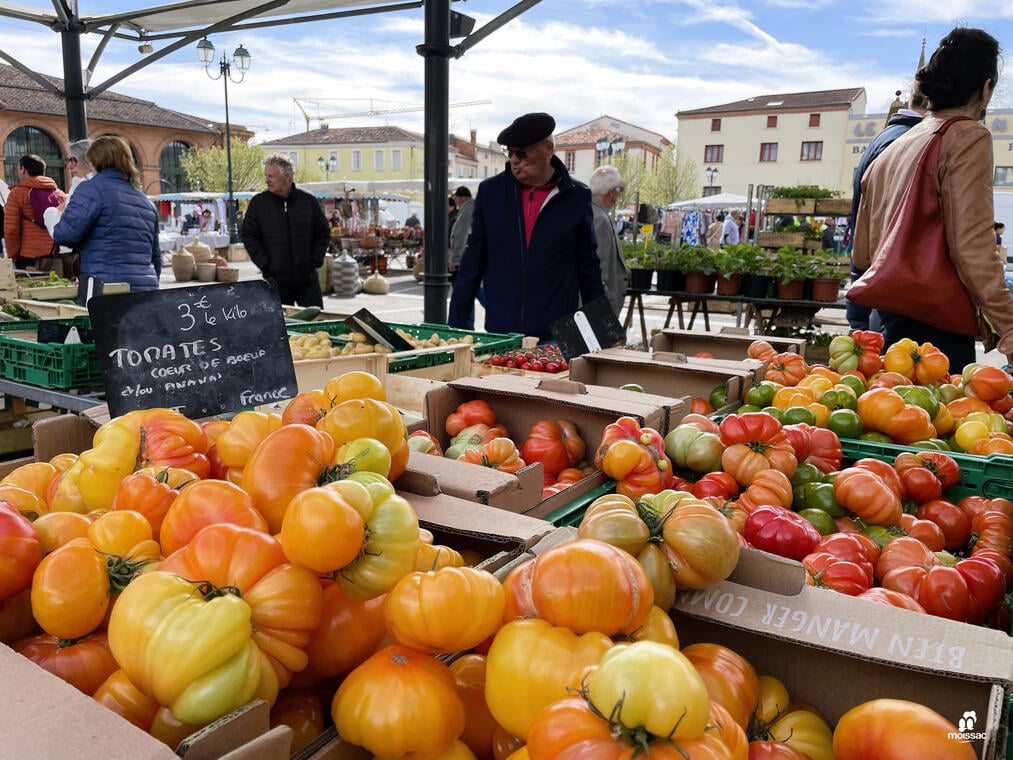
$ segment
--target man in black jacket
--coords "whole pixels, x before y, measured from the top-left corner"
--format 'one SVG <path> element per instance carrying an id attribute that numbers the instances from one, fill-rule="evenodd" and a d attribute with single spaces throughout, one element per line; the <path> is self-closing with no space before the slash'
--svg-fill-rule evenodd
<path id="1" fill-rule="evenodd" d="M 294 168 L 288 157 L 282 154 L 272 154 L 265 159 L 264 168 L 267 190 L 258 194 L 251 199 L 243 221 L 241 237 L 248 254 L 266 279 L 276 283 L 282 303 L 303 306 L 324 306 L 317 271 L 323 264 L 330 236 L 329 224 L 317 199 L 312 195 L 295 187 L 293 180 Z"/>

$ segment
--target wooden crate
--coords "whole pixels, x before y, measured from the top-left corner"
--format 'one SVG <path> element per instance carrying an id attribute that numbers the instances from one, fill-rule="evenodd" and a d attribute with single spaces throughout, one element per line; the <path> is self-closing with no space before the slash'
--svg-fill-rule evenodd
<path id="1" fill-rule="evenodd" d="M 779 248 L 787 245 L 791 245 L 801 249 L 805 243 L 805 237 L 804 233 L 798 232 L 768 232 L 762 231 L 757 233 L 757 245 L 764 248 Z"/>
<path id="2" fill-rule="evenodd" d="M 815 213 L 816 205 L 816 200 L 803 198 L 769 198 L 766 202 L 765 213 L 770 214 L 803 215 L 811 215 Z"/>
<path id="3" fill-rule="evenodd" d="M 816 200 L 815 212 L 817 215 L 834 216 L 850 216 L 852 205 L 852 198 L 825 198 Z"/>
<path id="4" fill-rule="evenodd" d="M 61 285 L 29 287 L 19 284 L 18 293 L 20 298 L 42 301 L 51 301 L 69 299 L 76 299 L 78 294 L 78 286 L 65 286 Z M 130 292 L 129 283 L 104 283 L 103 288 L 103 295 L 110 295 Z"/>
<path id="5" fill-rule="evenodd" d="M 42 318 L 68 318 L 88 314 L 87 307 L 77 305 L 54 302 L 38 301 L 30 299 L 12 299 L 17 303 L 23 306 L 36 314 Z"/>

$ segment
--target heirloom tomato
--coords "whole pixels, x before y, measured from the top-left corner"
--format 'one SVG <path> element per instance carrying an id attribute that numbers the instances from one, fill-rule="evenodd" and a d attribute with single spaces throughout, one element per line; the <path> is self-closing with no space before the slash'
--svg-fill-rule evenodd
<path id="1" fill-rule="evenodd" d="M 129 722 L 146 732 L 150 729 L 157 713 L 161 708 L 155 700 L 138 689 L 127 678 L 121 669 L 115 669 L 92 695 L 95 700 Z"/>
<path id="2" fill-rule="evenodd" d="M 698 498 L 713 496 L 722 497 L 728 499 L 735 498 L 739 493 L 739 485 L 730 474 L 723 472 L 709 472 L 691 485 L 690 492 Z"/>
<path id="3" fill-rule="evenodd" d="M 757 359 L 761 361 L 768 361 L 772 359 L 776 356 L 777 352 L 769 342 L 762 340 L 753 340 L 747 348 L 747 355 L 751 358 Z"/>
<path id="4" fill-rule="evenodd" d="M 657 493 L 671 486 L 673 477 L 671 462 L 665 452 L 665 441 L 658 432 L 648 427 L 643 427 L 633 418 L 624 416 L 606 427 L 594 461 L 595 466 L 608 476 L 617 480 L 617 492 L 635 499 L 650 493 Z"/>
<path id="5" fill-rule="evenodd" d="M 781 681 L 769 675 L 760 675 L 758 679 L 759 685 L 759 696 L 750 735 L 756 736 L 758 741 L 769 741 L 786 745 L 812 760 L 834 760 L 832 744 L 832 730 L 825 718 L 808 705 L 791 702 L 787 689 Z"/>
<path id="6" fill-rule="evenodd" d="M 278 538 L 289 561 L 323 575 L 332 575 L 356 559 L 360 553 L 365 536 L 365 524 L 363 516 L 372 512 L 372 499 L 366 487 L 353 481 L 340 481 L 325 487 L 310 488 L 295 495 L 286 509 Z"/>
<path id="7" fill-rule="evenodd" d="M 272 432 L 282 426 L 283 416 L 253 411 L 240 411 L 230 422 L 228 428 L 219 435 L 215 443 L 217 455 L 225 465 L 241 474 L 257 446 Z M 295 421 L 290 419 L 289 424 Z"/>
<path id="8" fill-rule="evenodd" d="M 379 440 L 392 454 L 398 450 L 407 436 L 402 416 L 396 408 L 384 401 L 367 398 L 347 400 L 334 406 L 323 419 L 317 423 L 317 429 L 330 435 L 337 447 L 356 438 L 368 437 Z"/>
<path id="9" fill-rule="evenodd" d="M 278 685 L 285 686 L 292 672 L 304 669 L 308 661 L 304 649 L 321 616 L 322 594 L 319 580 L 311 571 L 288 562 L 280 543 L 276 538 L 265 533 L 229 524 L 216 524 L 202 529 L 182 548 L 165 559 L 159 566 L 159 571 L 175 573 L 186 579 L 197 579 L 222 593 L 237 595 L 249 609 L 249 619 L 253 626 L 249 637 L 263 652 L 277 673 Z M 195 722 L 178 714 L 181 720 Z"/>
<path id="10" fill-rule="evenodd" d="M 503 437 L 497 437 L 483 444 L 477 449 L 469 449 L 459 456 L 458 460 L 508 473 L 515 473 L 526 465 L 525 460 L 521 458 L 518 449 L 511 439 Z"/>
<path id="11" fill-rule="evenodd" d="M 830 553 L 817 551 L 803 558 L 802 563 L 812 585 L 831 589 L 847 595 L 856 596 L 869 589 L 873 581 L 873 565 L 869 562 L 855 562 L 841 559 Z"/>
<path id="12" fill-rule="evenodd" d="M 530 429 L 527 439 L 520 448 L 520 454 L 524 461 L 530 463 L 537 461 L 542 463 L 544 470 L 553 477 L 563 470 L 572 467 L 584 457 L 586 447 L 573 422 L 563 419 L 555 420 L 540 420 Z"/>
<path id="13" fill-rule="evenodd" d="M 506 623 L 495 635 L 487 655 L 486 700 L 491 713 L 498 723 L 511 734 L 522 739 L 527 738 L 535 717 L 542 708 L 568 696 L 569 691 L 579 689 L 583 675 L 589 666 L 596 666 L 613 644 L 603 633 L 591 632 L 579 635 L 566 628 L 553 626 L 545 620 L 533 618 Z"/>
<path id="14" fill-rule="evenodd" d="M 870 470 L 858 467 L 851 467 L 841 472 L 835 477 L 833 485 L 835 497 L 840 504 L 867 523 L 888 526 L 897 524 L 902 512 L 901 500 L 897 492 L 878 474 Z"/>
<path id="15" fill-rule="evenodd" d="M 937 524 L 944 535 L 946 549 L 952 551 L 962 548 L 967 544 L 971 536 L 971 522 L 966 515 L 956 504 L 944 499 L 934 499 L 920 505 L 916 514 L 918 519 L 929 520 Z"/>
<path id="16" fill-rule="evenodd" d="M 617 644 L 605 653 L 596 669 L 588 677 L 588 701 L 599 713 L 608 716 L 629 731 L 642 729 L 655 736 L 671 740 L 692 739 L 704 732 L 709 711 L 709 696 L 703 679 L 687 656 L 670 646 L 648 641 L 641 641 L 628 644 Z"/>
<path id="17" fill-rule="evenodd" d="M 1013 559 L 1013 517 L 1006 513 L 990 511 L 977 514 L 971 519 L 972 541 L 972 550 L 977 551 L 985 549 L 992 549 Z"/>
<path id="18" fill-rule="evenodd" d="M 949 373 L 949 361 L 944 353 L 930 343 L 917 344 L 914 340 L 904 338 L 888 347 L 883 358 L 884 369 L 889 372 L 898 372 L 921 386 L 942 380 Z"/>
<path id="19" fill-rule="evenodd" d="M 652 497 L 646 509 L 659 515 L 661 545 L 668 557 L 677 586 L 681 588 L 704 588 L 728 577 L 738 561 L 739 551 L 738 537 L 729 520 L 711 505 L 687 494 L 677 502 L 673 503 L 672 492 L 663 492 Z"/>
<path id="20" fill-rule="evenodd" d="M 339 478 L 351 472 L 362 471 L 374 472 L 389 478 L 392 464 L 392 452 L 377 439 L 366 437 L 354 439 L 343 444 L 338 447 L 334 459 Z"/>
<path id="21" fill-rule="evenodd" d="M 671 609 L 674 604 L 677 593 L 677 585 L 666 553 L 656 542 L 648 542 L 635 556 L 649 578 L 653 590 L 654 606 L 652 610 L 659 608 L 667 611 Z M 634 638 L 638 638 L 636 631 L 631 634 Z"/>
<path id="22" fill-rule="evenodd" d="M 618 547 L 635 556 L 644 548 L 650 537 L 650 530 L 638 513 L 635 502 L 628 497 L 618 494 L 608 494 L 598 498 L 587 508 L 578 528 L 578 537 L 596 539 Z"/>
<path id="23" fill-rule="evenodd" d="M 291 747 L 292 753 L 297 752 L 322 733 L 324 729 L 325 707 L 319 694 L 314 689 L 289 687 L 280 691 L 276 700 L 270 711 L 270 728 L 282 725 L 288 726 L 293 732 Z"/>
<path id="24" fill-rule="evenodd" d="M 597 631 L 609 636 L 634 630 L 646 621 L 653 603 L 653 587 L 644 569 L 630 553 L 611 545 L 594 539 L 578 539 L 554 547 L 513 569 L 502 583 L 507 593 L 503 619 L 510 620 L 520 617 L 539 617 L 557 626 L 565 626 L 578 633 Z"/>
<path id="25" fill-rule="evenodd" d="M 929 614 L 965 622 L 969 619 L 971 608 L 968 586 L 965 580 L 955 567 L 936 566 L 907 566 L 892 570 L 883 577 L 881 582 L 883 587 L 909 595 L 921 604 Z"/>
<path id="26" fill-rule="evenodd" d="M 315 426 L 318 421 L 323 418 L 331 407 L 331 403 L 324 392 L 320 388 L 300 393 L 290 400 L 281 414 L 281 424 L 300 423 Z"/>
<path id="27" fill-rule="evenodd" d="M 465 743 L 478 760 L 492 760 L 494 736 L 497 726 L 485 702 L 486 656 L 472 653 L 455 658 L 450 664 L 450 670 L 455 680 L 455 687 L 465 709 L 465 727 L 459 740 Z"/>
<path id="28" fill-rule="evenodd" d="M 906 760 L 911 757 L 923 760 L 974 760 L 976 753 L 970 744 L 950 737 L 960 733 L 952 723 L 926 706 L 909 701 L 893 699 L 875 699 L 856 706 L 843 715 L 838 722 L 833 735 L 833 750 L 836 760 Z"/>
<path id="29" fill-rule="evenodd" d="M 160 467 L 162 468 L 145 468 L 129 475 L 121 481 L 111 504 L 111 510 L 131 510 L 139 512 L 146 518 L 151 526 L 153 539 L 157 541 L 160 537 L 161 526 L 171 506 L 178 495 L 181 488 L 198 480 L 196 474 L 181 468 Z"/>
<path id="30" fill-rule="evenodd" d="M 771 468 L 779 470 L 790 477 L 797 465 L 794 450 L 781 423 L 765 412 L 726 416 L 720 424 L 720 437 L 726 448 L 722 455 L 722 468 L 734 477 L 741 486 L 749 486 L 758 471 Z"/>
<path id="31" fill-rule="evenodd" d="M 676 466 L 701 473 L 715 472 L 721 470 L 721 456 L 725 447 L 716 431 L 702 430 L 694 424 L 679 424 L 664 437 L 665 452 Z"/>
<path id="32" fill-rule="evenodd" d="M 0 480 L 0 485 L 9 485 L 21 488 L 34 494 L 45 503 L 51 482 L 58 473 L 57 467 L 47 462 L 33 462 L 21 466 Z"/>
<path id="33" fill-rule="evenodd" d="M 324 394 L 331 408 L 332 407 L 349 400 L 363 399 L 367 398 L 386 402 L 386 395 L 385 388 L 381 380 L 371 373 L 356 370 L 344 373 L 328 381 L 324 387 Z"/>
<path id="34" fill-rule="evenodd" d="M 30 587 L 23 591 L 0 602 L 0 642 L 10 644 L 33 633 L 37 630 L 36 622 L 32 614 L 31 603 L 31 592 Z"/>
<path id="35" fill-rule="evenodd" d="M 454 413 L 450 414 L 445 423 L 445 430 L 451 436 L 455 436 L 466 428 L 479 423 L 492 427 L 496 424 L 495 414 L 488 402 L 481 399 L 464 402 L 458 406 Z"/>
<path id="36" fill-rule="evenodd" d="M 383 610 L 384 596 L 366 600 L 354 599 L 345 595 L 337 583 L 327 585 L 323 590 L 320 621 L 314 629 L 305 648 L 308 658 L 307 673 L 323 679 L 344 675 L 376 652 L 387 634 Z"/>
<path id="37" fill-rule="evenodd" d="M 758 507 L 749 514 L 743 529 L 743 536 L 756 548 L 796 560 L 800 560 L 811 552 L 821 539 L 821 535 L 814 525 L 796 513 L 782 507 L 769 505 Z"/>
<path id="38" fill-rule="evenodd" d="M 43 558 L 43 552 L 39 538 L 39 533 L 30 521 L 11 505 L 0 502 L 0 601 L 13 597 L 31 586 L 33 574 Z"/>
<path id="39" fill-rule="evenodd" d="M 856 597 L 882 604 L 921 613 L 926 615 L 925 609 L 915 600 L 911 597 L 905 594 L 878 586 L 874 586 L 856 596 Z"/>
<path id="40" fill-rule="evenodd" d="M 738 506 L 748 514 L 760 506 L 773 505 L 790 508 L 793 501 L 793 491 L 790 479 L 781 471 L 774 469 L 766 469 L 758 471 L 753 479 L 752 484 L 748 486 L 738 498 Z"/>
<path id="41" fill-rule="evenodd" d="M 446 664 L 424 653 L 399 645 L 383 648 L 356 668 L 343 680 L 332 701 L 331 712 L 337 730 L 343 739 L 379 756 L 398 757 L 410 752 L 433 754 L 447 747 L 460 736 L 464 728 L 465 715 L 464 706 L 456 691 L 454 678 Z"/>
<path id="42" fill-rule="evenodd" d="M 829 348 L 829 367 L 842 372 L 856 370 L 868 377 L 882 369 L 882 358 L 881 354 L 884 347 L 884 339 L 882 333 L 871 331 L 855 331 L 848 335 L 840 335 L 832 339 Z"/>
<path id="43" fill-rule="evenodd" d="M 964 384 L 964 391 L 966 396 L 977 398 L 990 402 L 1009 396 L 1013 388 L 1013 376 L 998 366 L 980 365 L 972 369 L 967 380 Z"/>
<path id="44" fill-rule="evenodd" d="M 809 368 L 805 361 L 799 354 L 782 352 L 769 358 L 765 375 L 765 379 L 787 386 L 795 386 L 808 374 Z"/>
<path id="45" fill-rule="evenodd" d="M 443 450 L 438 440 L 431 434 L 425 431 L 414 431 L 408 435 L 407 441 L 410 449 L 422 453 L 439 456 L 443 456 Z"/>
<path id="46" fill-rule="evenodd" d="M 756 671 L 746 659 L 734 651 L 721 645 L 710 643 L 696 643 L 683 648 L 682 653 L 695 668 L 703 680 L 711 701 L 720 704 L 740 727 L 748 729 L 759 698 L 759 683 Z"/>
<path id="47" fill-rule="evenodd" d="M 200 480 L 186 486 L 173 501 L 166 514 L 160 528 L 159 542 L 164 553 L 168 555 L 183 547 L 205 526 L 226 523 L 262 532 L 268 531 L 268 523 L 256 508 L 250 495 L 239 486 L 227 481 L 215 480 Z"/>
<path id="48" fill-rule="evenodd" d="M 40 634 L 21 640 L 14 645 L 13 649 L 50 673 L 57 676 L 90 697 L 115 670 L 119 667 L 110 650 L 107 636 L 104 631 L 95 631 L 83 637 L 71 640 L 58 638 L 48 634 Z"/>

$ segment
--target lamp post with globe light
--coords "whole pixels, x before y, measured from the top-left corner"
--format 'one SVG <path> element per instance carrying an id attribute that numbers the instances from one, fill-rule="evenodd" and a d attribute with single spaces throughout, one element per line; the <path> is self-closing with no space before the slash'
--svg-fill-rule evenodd
<path id="1" fill-rule="evenodd" d="M 707 175 L 709 183 L 709 190 L 708 195 L 714 195 L 714 181 L 716 176 L 718 175 L 719 171 L 716 167 L 707 167 L 705 170 L 705 174 Z"/>
<path id="2" fill-rule="evenodd" d="M 595 144 L 597 151 L 597 165 L 601 166 L 606 162 L 606 158 L 610 160 L 613 154 L 617 154 L 625 149 L 625 139 L 620 135 L 611 140 L 605 136 L 599 137 Z"/>
<path id="3" fill-rule="evenodd" d="M 209 68 L 214 61 L 215 51 L 214 45 L 205 37 L 198 42 L 197 47 L 199 59 L 204 65 L 206 73 L 213 80 L 222 79 L 224 86 L 225 118 L 225 142 L 227 162 L 227 222 L 230 243 L 237 243 L 239 239 L 236 218 L 231 150 L 231 130 L 229 116 L 228 83 L 230 80 L 237 84 L 243 81 L 245 74 L 249 69 L 252 55 L 241 45 L 236 48 L 230 62 L 223 53 L 219 63 L 219 73 L 214 76 Z M 238 80 L 232 77 L 231 71 L 233 63 L 239 72 Z"/>
<path id="4" fill-rule="evenodd" d="M 325 181 L 329 181 L 329 172 L 337 170 L 337 159 L 333 156 L 326 160 L 323 156 L 317 158 L 317 165 L 320 170 L 325 172 Z"/>

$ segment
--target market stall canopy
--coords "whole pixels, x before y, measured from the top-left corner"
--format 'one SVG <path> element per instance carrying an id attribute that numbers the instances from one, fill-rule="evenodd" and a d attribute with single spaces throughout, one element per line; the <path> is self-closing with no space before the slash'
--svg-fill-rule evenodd
<path id="1" fill-rule="evenodd" d="M 748 197 L 730 193 L 719 193 L 714 195 L 672 203 L 666 206 L 665 210 L 723 209 L 745 208 L 749 201 Z"/>
<path id="2" fill-rule="evenodd" d="M 398 180 L 384 181 L 357 182 L 345 181 L 315 181 L 298 183 L 297 187 L 312 194 L 318 198 L 379 198 L 379 200 L 409 202 L 410 196 L 396 191 L 401 190 L 408 192 L 409 188 L 403 187 Z"/>
<path id="3" fill-rule="evenodd" d="M 154 201 L 165 201 L 199 203 L 205 201 L 214 201 L 223 200 L 227 197 L 227 193 L 217 192 L 180 192 L 176 193 L 167 193 L 147 196 Z M 242 192 L 234 192 L 233 197 L 237 200 L 249 200 L 256 193 L 244 191 Z"/>

